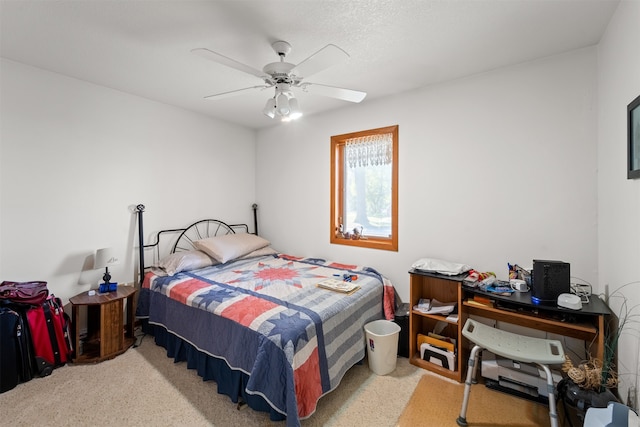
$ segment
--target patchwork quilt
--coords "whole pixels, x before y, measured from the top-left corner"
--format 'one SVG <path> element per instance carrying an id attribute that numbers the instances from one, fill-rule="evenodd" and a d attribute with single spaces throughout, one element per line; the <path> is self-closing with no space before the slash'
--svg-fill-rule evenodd
<path id="1" fill-rule="evenodd" d="M 315 412 L 319 398 L 337 387 L 346 371 L 365 357 L 364 324 L 382 318 L 393 319 L 393 288 L 390 282 L 372 268 L 342 264 L 315 258 L 303 258 L 279 254 L 226 263 L 164 277 L 148 274 L 145 278 L 138 302 L 138 317 L 148 317 L 149 323 L 160 326 L 211 356 L 225 360 L 229 367 L 249 375 L 246 392 L 263 397 L 273 409 L 287 416 L 287 426 L 295 426 Z M 346 273 L 360 288 L 351 295 L 316 287 L 321 280 L 343 278 Z"/>

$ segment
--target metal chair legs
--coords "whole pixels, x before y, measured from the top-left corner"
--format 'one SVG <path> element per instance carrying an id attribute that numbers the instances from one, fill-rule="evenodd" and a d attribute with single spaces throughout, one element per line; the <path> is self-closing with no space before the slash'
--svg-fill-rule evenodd
<path id="1" fill-rule="evenodd" d="M 459 426 L 464 427 L 468 427 L 468 423 L 466 419 L 466 414 L 468 407 L 471 386 L 475 380 L 477 370 L 478 362 L 477 358 L 478 352 L 482 350 L 481 346 L 475 345 L 471 351 L 468 363 L 467 377 L 466 378 L 462 405 L 460 414 L 456 421 Z M 535 363 L 543 369 L 546 375 L 547 388 L 549 400 L 549 414 L 551 427 L 558 427 L 558 417 L 556 409 L 555 386 L 553 382 L 553 377 L 550 369 L 546 364 Z"/>
<path id="2" fill-rule="evenodd" d="M 464 427 L 468 426 L 466 419 L 466 414 L 472 382 L 474 381 L 477 369 L 477 353 L 483 349 L 479 346 L 475 345 L 472 350 L 469 358 L 468 363 L 467 375 L 465 383 L 465 388 L 463 397 L 463 401 L 460 414 L 456 421 L 459 426 Z"/>

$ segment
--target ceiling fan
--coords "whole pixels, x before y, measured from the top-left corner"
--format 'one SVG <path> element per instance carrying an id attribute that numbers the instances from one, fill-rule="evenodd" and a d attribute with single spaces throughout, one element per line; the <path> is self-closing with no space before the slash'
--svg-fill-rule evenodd
<path id="1" fill-rule="evenodd" d="M 357 103 L 362 101 L 366 97 L 366 92 L 359 91 L 303 81 L 306 78 L 331 66 L 349 57 L 345 51 L 331 43 L 327 45 L 296 65 L 284 61 L 286 56 L 291 50 L 291 45 L 285 41 L 277 41 L 272 44 L 272 48 L 280 58 L 279 62 L 269 63 L 259 70 L 218 53 L 205 48 L 191 49 L 193 53 L 218 63 L 255 76 L 261 79 L 265 84 L 220 93 L 207 96 L 204 99 L 220 99 L 257 89 L 262 90 L 274 87 L 276 92 L 273 97 L 268 99 L 262 112 L 270 118 L 280 117 L 284 121 L 295 119 L 303 115 L 291 88 L 299 88 L 305 92 L 321 95 Z"/>

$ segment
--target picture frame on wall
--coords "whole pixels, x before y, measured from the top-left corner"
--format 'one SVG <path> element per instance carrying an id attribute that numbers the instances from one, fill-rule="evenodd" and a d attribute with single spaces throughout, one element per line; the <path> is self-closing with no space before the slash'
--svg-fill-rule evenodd
<path id="1" fill-rule="evenodd" d="M 628 105 L 627 112 L 628 153 L 627 172 L 627 179 L 633 179 L 640 178 L 640 95 Z"/>

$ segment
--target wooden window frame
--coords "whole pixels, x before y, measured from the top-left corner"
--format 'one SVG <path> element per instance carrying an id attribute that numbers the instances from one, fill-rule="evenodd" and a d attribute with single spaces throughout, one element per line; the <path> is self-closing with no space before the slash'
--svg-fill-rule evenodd
<path id="1" fill-rule="evenodd" d="M 398 125 L 333 136 L 331 138 L 331 184 L 330 243 L 358 247 L 370 248 L 393 251 L 398 251 Z M 364 239 L 352 240 L 339 236 L 339 226 L 341 222 L 341 216 L 344 211 L 344 199 L 343 195 L 344 181 L 344 149 L 346 140 L 363 136 L 392 133 L 393 147 L 392 151 L 391 202 L 391 213 L 392 217 L 391 232 L 391 237 L 387 238 L 376 236 L 368 236 Z"/>

